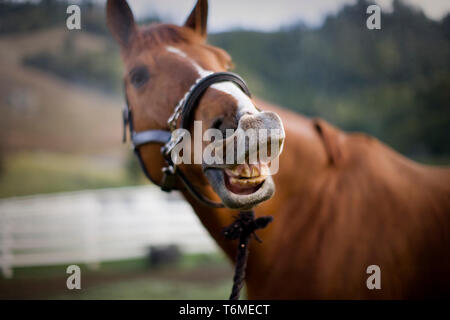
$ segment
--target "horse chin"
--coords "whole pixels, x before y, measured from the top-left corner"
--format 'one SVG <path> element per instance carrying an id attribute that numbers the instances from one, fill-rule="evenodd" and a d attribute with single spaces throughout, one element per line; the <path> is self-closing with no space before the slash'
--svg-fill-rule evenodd
<path id="1" fill-rule="evenodd" d="M 231 186 L 228 181 L 228 178 L 224 170 L 217 168 L 207 168 L 204 173 L 213 189 L 219 196 L 226 207 L 233 209 L 246 210 L 250 209 L 260 203 L 271 198 L 275 192 L 275 188 L 273 180 L 271 176 L 267 176 L 263 182 L 256 186 L 249 188 L 237 190 Z"/>

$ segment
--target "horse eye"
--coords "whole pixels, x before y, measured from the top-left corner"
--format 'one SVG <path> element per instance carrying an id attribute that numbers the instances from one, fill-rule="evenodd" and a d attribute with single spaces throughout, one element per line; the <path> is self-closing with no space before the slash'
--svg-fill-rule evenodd
<path id="1" fill-rule="evenodd" d="M 133 86 L 137 88 L 141 87 L 149 80 L 150 76 L 149 72 L 148 72 L 147 68 L 143 67 L 138 67 L 140 68 L 133 69 L 130 74 L 131 79 L 130 79 Z"/>

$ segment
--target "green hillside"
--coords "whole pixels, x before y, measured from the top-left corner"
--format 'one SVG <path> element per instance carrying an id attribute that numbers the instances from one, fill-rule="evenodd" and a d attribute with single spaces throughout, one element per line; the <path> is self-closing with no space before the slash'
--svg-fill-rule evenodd
<path id="1" fill-rule="evenodd" d="M 428 19 L 424 14 L 398 1 L 394 1 L 394 12 L 382 14 L 382 30 L 368 30 L 365 26 L 367 2 L 360 1 L 354 5 L 345 7 L 335 16 L 328 17 L 323 26 L 317 29 L 308 29 L 300 25 L 275 33 L 266 33 L 239 31 L 217 34 L 210 37 L 210 41 L 231 53 L 239 72 L 246 78 L 259 96 L 306 115 L 322 117 L 346 130 L 364 131 L 377 137 L 409 156 L 421 157 L 450 155 L 450 15 L 440 22 Z"/>

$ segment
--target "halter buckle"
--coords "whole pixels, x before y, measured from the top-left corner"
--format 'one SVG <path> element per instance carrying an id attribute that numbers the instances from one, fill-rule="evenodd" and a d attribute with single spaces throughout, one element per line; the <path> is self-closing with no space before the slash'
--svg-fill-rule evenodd
<path id="1" fill-rule="evenodd" d="M 173 165 L 169 165 L 166 167 L 162 167 L 163 177 L 161 183 L 161 190 L 167 192 L 169 192 L 176 188 L 176 183 L 176 173 L 175 175 L 176 167 Z"/>
<path id="2" fill-rule="evenodd" d="M 178 155 L 172 156 L 172 152 L 175 146 L 179 144 L 183 138 L 185 134 L 185 130 L 174 130 L 171 135 L 171 139 L 161 148 L 161 152 L 168 164 L 167 166 L 162 168 L 163 176 L 161 184 L 161 189 L 164 191 L 169 192 L 176 188 L 176 167 L 177 159 Z M 172 158 L 177 157 L 174 159 Z"/>
<path id="3" fill-rule="evenodd" d="M 175 146 L 179 144 L 183 138 L 185 134 L 185 130 L 174 130 L 171 135 L 171 139 L 162 147 L 161 151 L 166 159 L 170 157 L 173 150 Z"/>

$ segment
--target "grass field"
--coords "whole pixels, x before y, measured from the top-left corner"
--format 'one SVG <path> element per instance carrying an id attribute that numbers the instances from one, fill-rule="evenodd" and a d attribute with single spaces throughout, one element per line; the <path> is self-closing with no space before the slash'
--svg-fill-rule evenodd
<path id="1" fill-rule="evenodd" d="M 0 299 L 226 299 L 231 289 L 232 281 L 232 270 L 230 265 L 223 255 L 216 254 L 212 255 L 186 255 L 176 264 L 157 267 L 150 267 L 148 262 L 144 259 L 105 263 L 96 270 L 81 264 L 81 290 L 67 290 L 66 285 L 66 266 L 19 268 L 15 270 L 15 275 L 13 279 L 0 279 Z"/>
<path id="2" fill-rule="evenodd" d="M 80 154 L 72 154 L 53 152 L 24 152 L 8 155 L 3 162 L 3 174 L 0 180 L 0 198 L 25 195 L 89 189 L 126 186 L 134 185 L 144 181 L 143 177 L 137 180 L 129 176 L 129 175 L 121 161 L 114 156 L 103 155 L 101 156 L 92 156 Z"/>

